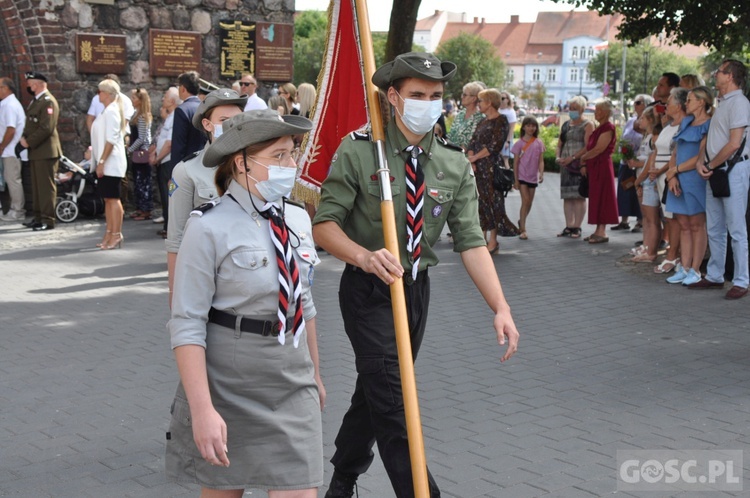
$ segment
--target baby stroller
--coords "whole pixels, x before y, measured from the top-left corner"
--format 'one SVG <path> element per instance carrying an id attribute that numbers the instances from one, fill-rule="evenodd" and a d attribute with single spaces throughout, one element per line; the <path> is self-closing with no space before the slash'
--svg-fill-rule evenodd
<path id="1" fill-rule="evenodd" d="M 87 216 L 93 217 L 104 213 L 104 201 L 96 191 L 97 177 L 88 170 L 88 161 L 84 162 L 83 167 L 62 155 L 60 161 L 61 169 L 65 171 L 54 178 L 58 188 L 58 195 L 56 209 L 56 216 L 61 222 L 68 223 L 73 222 L 81 212 Z"/>

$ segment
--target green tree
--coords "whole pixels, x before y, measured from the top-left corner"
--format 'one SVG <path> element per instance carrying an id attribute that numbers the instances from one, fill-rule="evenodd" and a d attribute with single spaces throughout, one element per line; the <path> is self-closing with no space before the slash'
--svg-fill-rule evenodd
<path id="1" fill-rule="evenodd" d="M 328 20 L 327 13 L 322 11 L 302 11 L 295 17 L 294 50 L 294 83 L 298 85 L 306 81 L 315 85 L 322 65 L 325 47 Z"/>
<path id="2" fill-rule="evenodd" d="M 439 45 L 436 51 L 437 57 L 444 61 L 451 61 L 457 64 L 457 71 L 453 78 L 447 83 L 446 96 L 451 96 L 458 101 L 461 95 L 463 85 L 471 81 L 482 81 L 489 87 L 501 88 L 504 82 L 505 72 L 505 65 L 495 52 L 495 47 L 481 36 L 464 33 L 460 33 L 457 37 L 447 40 Z"/>
<path id="3" fill-rule="evenodd" d="M 603 15 L 620 13 L 626 17 L 621 25 L 618 38 L 637 42 L 649 36 L 665 33 L 680 43 L 688 43 L 696 45 L 707 45 L 723 52 L 739 51 L 750 44 L 750 31 L 747 26 L 750 22 L 750 11 L 746 2 L 733 0 L 553 0 L 559 3 L 566 3 L 596 11 Z"/>
<path id="4" fill-rule="evenodd" d="M 650 95 L 662 74 L 666 72 L 673 72 L 679 75 L 690 74 L 701 74 L 698 62 L 657 47 L 650 46 L 645 42 L 627 46 L 626 71 L 624 81 L 629 83 L 629 91 L 624 93 L 625 99 L 632 99 L 635 95 L 644 93 Z M 609 62 L 608 69 L 610 73 L 608 79 L 614 93 L 614 80 L 612 72 L 621 70 L 623 43 L 609 43 Z M 604 71 L 605 53 L 601 52 L 589 62 L 588 69 L 594 80 L 600 84 L 604 83 Z M 618 94 L 615 98 L 620 98 Z"/>

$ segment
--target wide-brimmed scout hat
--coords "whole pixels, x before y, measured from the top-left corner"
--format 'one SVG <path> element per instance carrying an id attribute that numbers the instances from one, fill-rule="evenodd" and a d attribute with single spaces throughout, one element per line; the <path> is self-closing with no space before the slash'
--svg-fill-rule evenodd
<path id="1" fill-rule="evenodd" d="M 197 129 L 203 131 L 202 120 L 209 111 L 216 107 L 226 105 L 237 105 L 243 111 L 246 104 L 247 96 L 238 94 L 236 91 L 229 88 L 220 88 L 209 92 L 203 101 L 198 107 L 192 118 L 192 124 Z"/>
<path id="2" fill-rule="evenodd" d="M 219 165 L 229 156 L 251 145 L 280 137 L 303 134 L 312 129 L 312 122 L 308 119 L 301 116 L 291 115 L 281 115 L 275 110 L 266 109 L 247 111 L 232 117 L 222 123 L 222 135 L 208 147 L 203 158 L 203 164 L 207 167 L 213 167 Z"/>
<path id="3" fill-rule="evenodd" d="M 457 68 L 456 64 L 449 62 L 442 62 L 432 53 L 412 52 L 403 54 L 399 55 L 393 60 L 383 65 L 375 71 L 372 77 L 372 82 L 381 89 L 385 90 L 395 81 L 402 78 L 417 78 L 431 81 L 444 82 L 450 80 L 455 73 Z"/>

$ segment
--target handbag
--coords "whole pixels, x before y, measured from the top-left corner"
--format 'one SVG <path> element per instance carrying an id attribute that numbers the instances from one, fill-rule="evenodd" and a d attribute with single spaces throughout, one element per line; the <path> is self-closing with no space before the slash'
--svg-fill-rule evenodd
<path id="1" fill-rule="evenodd" d="M 576 175 L 580 175 L 580 171 L 581 167 L 579 159 L 575 159 L 570 163 L 566 165 L 565 166 L 566 170 L 571 174 Z"/>
<path id="2" fill-rule="evenodd" d="M 582 176 L 581 180 L 579 184 L 578 191 L 579 195 L 584 198 L 588 198 L 589 196 L 589 183 L 588 176 Z"/>
<path id="3" fill-rule="evenodd" d="M 512 190 L 515 180 L 513 169 L 503 167 L 499 164 L 495 164 L 493 167 L 493 186 L 495 190 L 504 193 Z"/>
<path id="4" fill-rule="evenodd" d="M 620 183 L 622 190 L 628 190 L 634 187 L 635 182 L 636 178 L 634 177 L 629 177 L 624 179 L 620 182 Z"/>
<path id="5" fill-rule="evenodd" d="M 143 149 L 139 149 L 132 153 L 132 162 L 135 164 L 149 164 L 149 155 L 148 151 Z"/>
<path id="6" fill-rule="evenodd" d="M 723 198 L 730 197 L 731 191 L 728 177 L 731 166 L 724 168 L 716 168 L 712 170 L 713 172 L 709 178 L 709 182 L 714 198 Z"/>

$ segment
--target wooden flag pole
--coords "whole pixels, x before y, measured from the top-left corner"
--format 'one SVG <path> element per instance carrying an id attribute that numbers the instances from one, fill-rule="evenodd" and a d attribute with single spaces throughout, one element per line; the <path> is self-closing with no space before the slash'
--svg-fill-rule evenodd
<path id="1" fill-rule="evenodd" d="M 415 498 L 429 498 L 429 492 L 423 436 L 414 370 L 414 365 L 402 277 L 398 278 L 390 286 L 397 346 L 404 402 L 405 414 Z M 376 68 L 369 24 L 366 0 L 354 0 L 364 68 L 364 76 L 373 140 L 379 165 L 378 173 L 381 189 L 381 211 L 386 249 L 400 261 L 400 256 L 388 165 L 384 151 L 385 139 L 378 89 L 370 80 Z"/>

